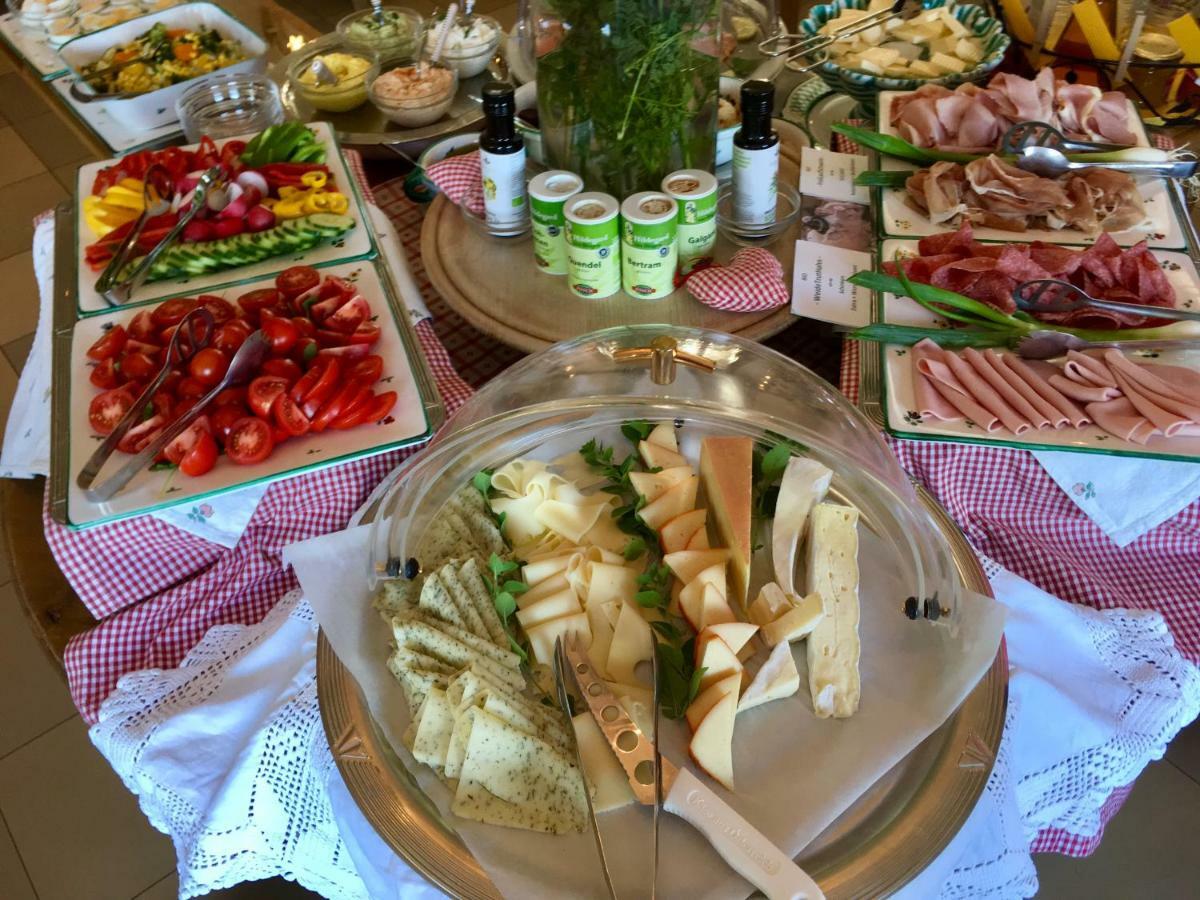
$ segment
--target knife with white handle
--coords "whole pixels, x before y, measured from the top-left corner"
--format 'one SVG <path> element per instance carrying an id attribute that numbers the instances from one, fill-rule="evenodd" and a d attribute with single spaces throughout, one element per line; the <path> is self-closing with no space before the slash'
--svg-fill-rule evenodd
<path id="1" fill-rule="evenodd" d="M 822 890 L 793 860 L 750 824 L 690 771 L 678 768 L 660 754 L 661 770 L 662 809 L 680 817 L 698 830 L 730 866 L 771 900 L 825 900 Z M 588 657 L 572 633 L 562 639 L 562 650 L 589 710 L 627 775 L 633 794 L 639 803 L 654 806 L 656 798 L 655 743 L 645 736 L 603 680 L 595 672 Z"/>

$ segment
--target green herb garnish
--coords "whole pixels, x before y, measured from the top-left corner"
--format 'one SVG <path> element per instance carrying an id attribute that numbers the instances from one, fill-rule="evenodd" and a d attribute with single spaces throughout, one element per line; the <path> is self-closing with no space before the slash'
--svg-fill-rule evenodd
<path id="1" fill-rule="evenodd" d="M 517 609 L 516 595 L 528 590 L 528 585 L 518 580 L 510 579 L 504 577 L 520 568 L 516 562 L 505 560 L 493 552 L 488 561 L 489 575 L 483 576 L 491 594 L 494 606 L 510 643 L 510 647 L 521 659 L 523 664 L 529 664 L 529 651 L 515 639 L 510 621 Z"/>
<path id="2" fill-rule="evenodd" d="M 689 639 L 681 647 L 672 643 L 656 642 L 656 650 L 658 657 L 658 686 L 661 712 L 669 718 L 676 719 L 684 717 L 687 708 L 699 692 L 700 681 L 706 669 L 693 667 L 694 639 Z"/>
<path id="3" fill-rule="evenodd" d="M 791 456 L 805 453 L 807 448 L 795 441 L 776 435 L 770 436 L 776 442 L 766 448 L 756 445 L 754 449 L 752 511 L 754 518 L 761 520 L 773 517 L 778 496 L 780 482 Z"/>

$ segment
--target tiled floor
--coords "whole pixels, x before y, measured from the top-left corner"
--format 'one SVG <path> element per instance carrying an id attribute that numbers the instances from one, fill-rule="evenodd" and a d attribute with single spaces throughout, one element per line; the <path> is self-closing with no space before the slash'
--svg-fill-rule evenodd
<path id="1" fill-rule="evenodd" d="M 73 708 L 60 673 L 31 634 L 12 587 L 6 559 L 0 553 L 0 900 L 166 900 L 177 895 L 171 842 L 148 825 L 134 799 L 88 741 L 85 728 Z M 1054 898 L 1196 897 L 1200 892 L 1200 856 L 1195 849 L 1200 827 L 1200 725 L 1194 725 L 1176 740 L 1166 759 L 1148 768 L 1095 856 L 1085 861 L 1046 856 L 1037 860 L 1044 896 Z M 62 199 L 72 190 L 75 168 L 90 157 L 85 146 L 17 75 L 8 56 L 0 52 L 0 208 L 6 211 L 7 228 L 0 229 L 0 286 L 4 286 L 0 317 L 0 424 L 4 423 L 36 322 L 37 299 L 29 253 L 32 216 Z M 234 888 L 221 897 L 313 897 L 289 883 L 276 881 Z"/>

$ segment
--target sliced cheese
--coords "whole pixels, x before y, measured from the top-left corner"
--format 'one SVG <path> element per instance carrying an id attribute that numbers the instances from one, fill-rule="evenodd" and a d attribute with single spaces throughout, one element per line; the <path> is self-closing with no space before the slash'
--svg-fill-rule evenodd
<path id="1" fill-rule="evenodd" d="M 466 561 L 460 568 L 458 572 L 459 581 L 465 589 L 494 644 L 506 650 L 509 646 L 509 640 L 497 612 L 489 590 L 479 570 L 478 563 L 473 558 Z"/>
<path id="2" fill-rule="evenodd" d="M 526 562 L 521 571 L 521 580 L 532 588 L 565 570 L 572 557 L 572 553 L 566 552 L 548 556 L 533 562 Z"/>
<path id="3" fill-rule="evenodd" d="M 534 605 L 543 600 L 565 592 L 576 594 L 564 573 L 561 572 L 536 584 L 527 591 L 515 595 L 516 602 L 519 609 L 523 609 Z"/>
<path id="4" fill-rule="evenodd" d="M 612 506 L 600 516 L 592 527 L 584 536 L 583 542 L 599 549 L 608 554 L 619 556 L 630 540 L 630 536 L 621 530 L 612 516 Z"/>
<path id="5" fill-rule="evenodd" d="M 582 609 L 573 591 L 567 589 L 517 611 L 516 616 L 522 627 L 527 631 L 545 622 L 564 616 L 582 613 Z"/>
<path id="6" fill-rule="evenodd" d="M 652 431 L 646 439 L 647 443 L 665 448 L 674 452 L 678 452 L 678 446 L 675 428 L 672 423 L 663 422 L 658 424 Z"/>
<path id="7" fill-rule="evenodd" d="M 654 640 L 650 626 L 638 611 L 635 604 L 622 604 L 609 651 L 607 666 L 610 677 L 616 681 L 634 686 L 640 683 L 635 671 L 637 664 L 644 661 L 649 661 L 654 651 Z"/>
<path id="8" fill-rule="evenodd" d="M 580 759 L 590 791 L 594 810 L 599 814 L 631 804 L 635 801 L 626 773 L 617 760 L 614 752 L 590 712 L 586 711 L 575 715 L 572 720 Z"/>
<path id="9" fill-rule="evenodd" d="M 857 560 L 858 546 L 858 510 L 851 507 L 822 503 L 813 509 L 808 568 L 810 590 L 820 595 L 827 611 L 807 638 L 807 651 L 809 683 L 815 712 L 820 717 L 848 717 L 858 709 L 861 689 L 859 669 L 860 643 L 858 630 L 860 614 L 858 593 L 859 575 Z"/>
<path id="10" fill-rule="evenodd" d="M 741 674 L 743 667 L 735 652 L 715 634 L 702 632 L 696 642 L 696 651 L 695 667 L 706 669 L 700 680 L 700 689 L 704 690 L 712 684 L 731 674 Z"/>
<path id="11" fill-rule="evenodd" d="M 742 677 L 741 672 L 735 672 L 721 678 L 699 693 L 688 707 L 685 713 L 690 729 L 694 732 L 702 720 L 717 702 L 728 692 L 740 692 Z"/>
<path id="12" fill-rule="evenodd" d="M 735 653 L 739 653 L 743 647 L 747 646 L 750 640 L 759 630 L 757 625 L 750 623 L 735 621 L 723 623 L 711 624 L 706 627 L 706 631 L 717 636 Z"/>
<path id="13" fill-rule="evenodd" d="M 432 573 L 426 579 L 419 594 L 417 606 L 422 610 L 445 622 L 461 627 L 464 625 L 464 620 L 450 594 L 437 573 Z"/>
<path id="14" fill-rule="evenodd" d="M 788 643 L 802 639 L 812 633 L 828 611 L 824 597 L 817 591 L 789 605 L 788 609 L 774 620 L 763 626 L 762 633 L 768 645 L 773 647 L 781 643 Z"/>
<path id="15" fill-rule="evenodd" d="M 586 614 L 591 634 L 591 644 L 588 649 L 588 655 L 597 672 L 604 678 L 608 678 L 607 662 L 614 633 L 614 624 L 610 621 L 608 611 L 602 604 L 589 604 L 586 610 Z"/>
<path id="16" fill-rule="evenodd" d="M 572 633 L 577 635 L 582 646 L 586 648 L 590 645 L 591 635 L 586 613 L 580 612 L 575 614 L 564 616 L 544 622 L 526 631 L 536 660 L 545 665 L 552 666 L 556 639 Z"/>
<path id="17" fill-rule="evenodd" d="M 604 604 L 616 601 L 631 601 L 638 590 L 638 571 L 626 565 L 602 562 L 588 563 L 588 588 L 586 598 L 588 604 Z"/>
<path id="18" fill-rule="evenodd" d="M 693 476 L 694 473 L 690 465 L 670 467 L 654 473 L 633 471 L 629 473 L 630 482 L 639 495 L 644 496 L 648 504 L 656 499 L 676 484 Z"/>
<path id="19" fill-rule="evenodd" d="M 417 761 L 440 770 L 444 765 L 455 723 L 455 712 L 447 700 L 445 690 L 435 687 L 430 690 L 421 706 L 420 722 L 416 730 L 411 749 L 414 757 Z"/>
<path id="20" fill-rule="evenodd" d="M 787 596 L 777 583 L 769 582 L 762 586 L 759 593 L 747 612 L 749 620 L 763 628 L 776 619 L 790 608 L 790 603 Z"/>
<path id="21" fill-rule="evenodd" d="M 699 612 L 699 623 L 702 631 L 713 625 L 736 623 L 737 619 L 724 594 L 718 586 L 712 583 L 704 585 Z"/>
<path id="22" fill-rule="evenodd" d="M 537 521 L 554 532 L 576 543 L 580 543 L 586 534 L 590 531 L 602 514 L 606 514 L 610 510 L 606 499 L 584 503 L 577 503 L 554 500 L 546 500 L 539 505 L 536 511 Z"/>
<path id="23" fill-rule="evenodd" d="M 687 545 L 686 549 L 691 550 L 699 550 L 710 549 L 710 545 L 706 529 L 701 528 L 692 536 Z"/>
<path id="24" fill-rule="evenodd" d="M 694 509 L 699 486 L 699 478 L 693 475 L 673 485 L 657 499 L 643 507 L 637 514 L 646 525 L 657 531 L 669 521 Z"/>
<path id="25" fill-rule="evenodd" d="M 725 564 L 722 562 L 702 570 L 680 590 L 678 599 L 681 612 L 696 631 L 700 631 L 704 627 L 702 623 L 702 614 L 704 595 L 706 587 L 713 586 L 723 602 L 726 588 Z"/>
<path id="26" fill-rule="evenodd" d="M 698 724 L 689 746 L 689 754 L 700 768 L 730 791 L 734 790 L 732 747 L 733 733 L 737 709 L 738 695 L 736 690 L 730 690 L 722 696 Z"/>
<path id="27" fill-rule="evenodd" d="M 711 549 L 709 550 L 686 550 L 668 554 L 663 557 L 663 561 L 678 579 L 686 585 L 696 579 L 703 570 L 716 565 L 724 565 L 731 555 L 727 549 Z"/>
<path id="28" fill-rule="evenodd" d="M 781 480 L 772 528 L 772 559 L 776 582 L 786 595 L 796 595 L 794 580 L 797 549 L 801 542 L 813 506 L 825 498 L 832 480 L 832 471 L 818 461 L 804 457 L 793 456 L 788 461 Z"/>
<path id="29" fill-rule="evenodd" d="M 668 469 L 673 467 L 689 465 L 687 459 L 676 451 L 658 444 L 653 444 L 647 441 L 641 441 L 638 446 L 639 453 L 646 465 L 652 468 Z"/>
<path id="30" fill-rule="evenodd" d="M 786 641 L 776 645 L 774 649 L 741 696 L 738 706 L 739 712 L 779 699 L 793 695 L 799 690 L 800 678 L 790 646 Z"/>
<path id="31" fill-rule="evenodd" d="M 439 572 L 439 577 L 449 594 L 466 630 L 487 641 L 494 643 L 494 638 L 486 623 L 480 615 L 475 603 L 463 582 L 455 563 L 446 563 Z"/>
<path id="32" fill-rule="evenodd" d="M 752 515 L 753 441 L 750 437 L 707 437 L 701 444 L 700 472 L 719 543 L 730 549 L 732 566 L 732 585 L 728 596 L 742 608 L 746 606 L 752 548 Z"/>
<path id="33" fill-rule="evenodd" d="M 670 520 L 663 525 L 660 531 L 660 539 L 664 553 L 674 553 L 688 548 L 688 544 L 701 532 L 706 533 L 707 509 L 702 508 L 692 510 Z"/>

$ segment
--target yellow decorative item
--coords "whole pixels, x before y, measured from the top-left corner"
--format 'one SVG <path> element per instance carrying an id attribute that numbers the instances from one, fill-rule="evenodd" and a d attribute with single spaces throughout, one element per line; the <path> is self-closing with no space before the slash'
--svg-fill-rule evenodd
<path id="1" fill-rule="evenodd" d="M 1184 15 L 1168 24 L 1168 30 L 1183 52 L 1183 61 L 1189 63 L 1200 63 L 1200 27 L 1192 15 Z"/>
<path id="2" fill-rule="evenodd" d="M 142 181 L 127 177 L 119 183 L 108 188 L 102 196 L 86 196 L 82 203 L 85 221 L 89 229 L 97 238 L 101 238 L 122 225 L 136 218 L 143 209 L 143 196 Z"/>
<path id="3" fill-rule="evenodd" d="M 1008 24 L 1010 33 L 1020 41 L 1027 44 L 1033 44 L 1035 37 L 1034 28 L 1023 3 L 1019 0 L 1000 0 Z"/>
<path id="4" fill-rule="evenodd" d="M 1117 61 L 1120 57 L 1120 52 L 1105 22 L 1096 0 L 1084 0 L 1072 6 L 1073 13 L 1094 56 L 1099 60 Z"/>

